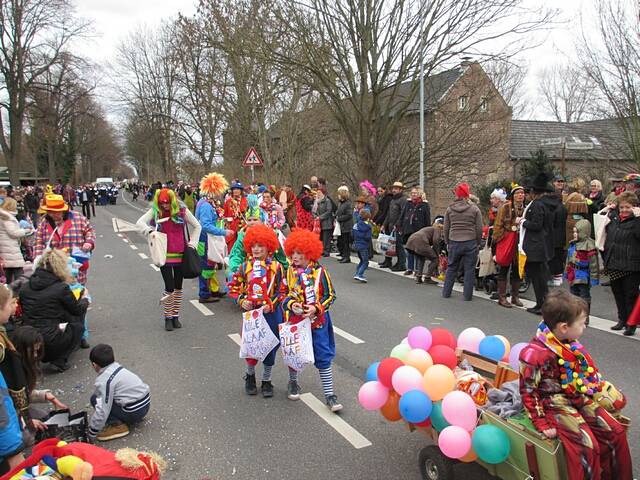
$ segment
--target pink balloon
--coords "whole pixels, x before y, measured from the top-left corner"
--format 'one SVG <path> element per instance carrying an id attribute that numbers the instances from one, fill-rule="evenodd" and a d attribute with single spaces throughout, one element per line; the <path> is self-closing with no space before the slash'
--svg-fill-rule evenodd
<path id="1" fill-rule="evenodd" d="M 422 374 L 415 367 L 405 365 L 400 367 L 393 373 L 392 380 L 392 386 L 396 393 L 402 395 L 408 391 L 416 389 L 424 392 L 423 378 Z"/>
<path id="2" fill-rule="evenodd" d="M 407 336 L 408 341 L 410 346 L 414 349 L 418 348 L 427 351 L 431 347 L 432 341 L 432 336 L 430 331 L 425 327 L 421 326 L 417 326 L 410 329 Z"/>
<path id="3" fill-rule="evenodd" d="M 384 406 L 388 399 L 389 395 L 389 390 L 384 385 L 377 381 L 369 381 L 362 385 L 358 394 L 358 399 L 360 403 L 365 410 L 377 410 Z"/>
<path id="4" fill-rule="evenodd" d="M 442 401 L 442 413 L 446 420 L 452 425 L 464 428 L 467 431 L 472 431 L 476 427 L 477 421 L 477 409 L 474 401 L 467 393 L 460 391 L 454 391 L 447 394 Z"/>
<path id="5" fill-rule="evenodd" d="M 519 358 L 521 351 L 529 344 L 525 342 L 521 342 L 516 344 L 512 346 L 509 356 L 509 363 L 513 369 L 517 372 L 519 372 L 520 365 L 519 364 Z"/>
<path id="6" fill-rule="evenodd" d="M 454 459 L 459 459 L 468 454 L 472 446 L 470 433 L 464 429 L 458 426 L 448 426 L 442 430 L 438 438 L 438 445 L 443 454 L 448 457 Z"/>
<path id="7" fill-rule="evenodd" d="M 457 347 L 474 353 L 479 353 L 479 345 L 482 340 L 485 336 L 483 331 L 475 327 L 471 327 L 462 331 L 459 335 L 457 341 Z"/>

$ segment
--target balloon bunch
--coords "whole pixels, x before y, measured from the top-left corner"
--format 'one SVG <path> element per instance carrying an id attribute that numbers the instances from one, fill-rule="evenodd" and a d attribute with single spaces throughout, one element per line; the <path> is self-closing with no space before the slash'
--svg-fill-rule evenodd
<path id="1" fill-rule="evenodd" d="M 455 390 L 456 378 L 454 371 L 458 361 L 455 349 L 460 348 L 498 360 L 508 359 L 511 351 L 508 340 L 500 336 L 486 336 L 479 328 L 466 328 L 456 339 L 451 332 L 443 328 L 430 330 L 422 326 L 416 326 L 411 329 L 404 340 L 392 349 L 390 356 L 369 366 L 365 374 L 366 381 L 359 390 L 358 399 L 365 410 L 379 410 L 385 419 L 392 422 L 403 420 L 417 427 L 433 427 L 438 433 L 438 445 L 444 455 L 465 462 L 472 462 L 479 458 L 488 463 L 500 463 L 506 460 L 511 448 L 507 435 L 497 427 L 490 425 L 478 425 L 478 411 L 473 398 L 467 393 Z"/>

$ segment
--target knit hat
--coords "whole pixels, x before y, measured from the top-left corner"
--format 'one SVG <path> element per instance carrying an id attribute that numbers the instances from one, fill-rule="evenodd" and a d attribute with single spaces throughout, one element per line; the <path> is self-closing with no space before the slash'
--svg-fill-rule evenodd
<path id="1" fill-rule="evenodd" d="M 490 197 L 494 197 L 499 199 L 504 202 L 507 198 L 507 194 L 503 188 L 498 187 L 493 190 L 493 191 L 490 196 Z"/>
<path id="2" fill-rule="evenodd" d="M 468 184 L 463 182 L 463 183 L 458 184 L 453 190 L 456 197 L 461 198 L 469 198 L 470 192 L 470 188 Z"/>

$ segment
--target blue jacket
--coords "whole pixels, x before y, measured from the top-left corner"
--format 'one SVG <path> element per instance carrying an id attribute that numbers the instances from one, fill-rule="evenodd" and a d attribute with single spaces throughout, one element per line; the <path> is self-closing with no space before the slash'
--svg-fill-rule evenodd
<path id="1" fill-rule="evenodd" d="M 223 228 L 216 227 L 218 216 L 213 206 L 204 198 L 197 203 L 195 215 L 202 227 L 200 238 L 200 242 L 206 242 L 208 233 L 215 236 L 225 236 L 227 231 Z"/>
<path id="2" fill-rule="evenodd" d="M 19 421 L 13 402 L 9 394 L 7 385 L 4 377 L 0 373 L 0 459 L 4 458 L 19 452 L 23 448 L 22 437 Z"/>
<path id="3" fill-rule="evenodd" d="M 354 240 L 354 249 L 359 250 L 369 248 L 369 244 L 372 238 L 372 228 L 370 224 L 358 218 L 357 222 L 354 226 L 352 231 Z"/>

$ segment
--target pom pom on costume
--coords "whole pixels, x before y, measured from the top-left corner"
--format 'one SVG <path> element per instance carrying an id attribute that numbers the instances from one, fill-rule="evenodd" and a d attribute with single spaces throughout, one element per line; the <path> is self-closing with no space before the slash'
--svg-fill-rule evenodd
<path id="1" fill-rule="evenodd" d="M 251 248 L 256 244 L 260 244 L 267 248 L 268 253 L 271 254 L 275 252 L 279 247 L 279 243 L 275 232 L 269 227 L 265 225 L 256 225 L 248 228 L 244 237 L 243 243 L 245 251 L 249 255 L 251 252 Z"/>
<path id="2" fill-rule="evenodd" d="M 226 191 L 229 187 L 229 184 L 225 177 L 221 174 L 213 172 L 215 173 L 210 173 L 202 178 L 200 184 L 200 191 L 206 195 L 211 196 L 215 196 L 220 195 Z"/>
<path id="3" fill-rule="evenodd" d="M 290 258 L 295 251 L 302 254 L 309 260 L 316 261 L 321 257 L 323 249 L 323 245 L 317 234 L 314 233 L 305 229 L 294 229 L 292 233 L 286 238 L 284 247 L 286 255 Z"/>

